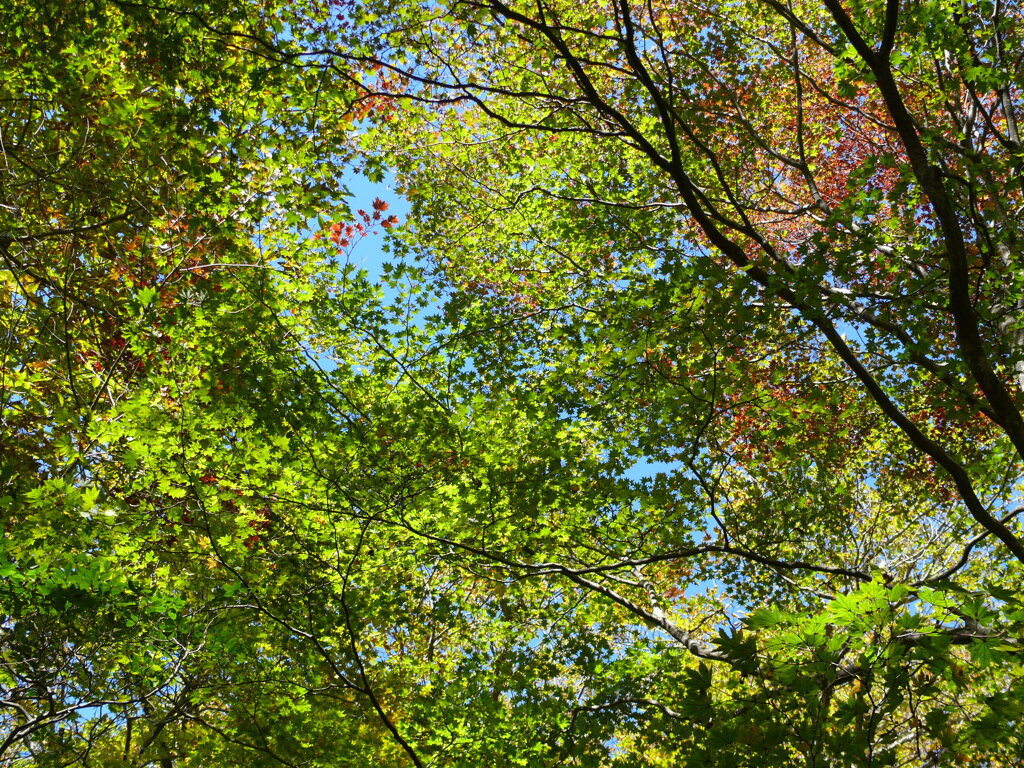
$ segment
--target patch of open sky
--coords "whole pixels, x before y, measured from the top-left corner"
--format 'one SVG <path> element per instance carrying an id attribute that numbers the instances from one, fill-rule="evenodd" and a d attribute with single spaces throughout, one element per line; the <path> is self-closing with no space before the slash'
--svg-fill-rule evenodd
<path id="1" fill-rule="evenodd" d="M 343 182 L 349 194 L 348 199 L 354 209 L 370 210 L 374 200 L 379 199 L 388 204 L 388 213 L 398 216 L 400 225 L 406 221 L 411 209 L 408 201 L 395 190 L 393 178 L 388 177 L 379 182 L 372 181 L 362 174 L 350 174 Z M 364 270 L 373 282 L 384 285 L 384 278 L 388 272 L 387 265 L 393 264 L 394 259 L 385 249 L 385 240 L 378 236 L 371 236 L 363 239 L 352 251 L 348 263 L 360 270 Z"/>
<path id="2" fill-rule="evenodd" d="M 336 266 L 335 274 L 327 277 L 338 279 L 343 283 L 351 277 L 367 280 L 382 291 L 384 306 L 396 306 L 403 300 L 403 284 L 394 278 L 397 259 L 389 250 L 387 235 L 388 227 L 375 220 L 365 227 L 365 233 L 351 237 L 351 245 L 340 250 L 333 262 Z M 379 217 L 396 216 L 400 227 L 407 220 L 410 210 L 409 202 L 395 190 L 393 179 L 389 178 L 376 182 L 359 173 L 349 173 L 340 184 L 345 193 L 343 199 L 336 201 L 339 218 L 334 221 L 312 219 L 296 227 L 299 234 L 311 240 L 315 235 L 325 240 L 330 236 L 329 227 L 336 222 L 342 225 L 361 222 L 361 212 L 375 212 L 374 202 L 379 200 L 386 204 L 386 215 Z M 307 343 L 304 351 L 322 372 L 329 373 L 337 368 L 337 363 L 329 351 L 318 350 Z M 412 307 L 406 314 L 407 321 L 414 322 Z M 351 210 L 351 217 L 343 212 Z M 406 277 L 406 288 L 411 287 Z M 396 321 L 395 330 L 401 330 Z"/>

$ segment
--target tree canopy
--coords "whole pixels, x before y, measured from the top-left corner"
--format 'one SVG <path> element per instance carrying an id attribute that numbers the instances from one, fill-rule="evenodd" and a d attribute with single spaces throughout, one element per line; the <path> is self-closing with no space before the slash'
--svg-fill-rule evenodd
<path id="1" fill-rule="evenodd" d="M 1024 749 L 1017 724 L 1024 709 L 1024 534 L 1020 524 L 1024 434 L 1024 153 L 1017 122 L 1024 103 L 1024 16 L 1014 1 L 738 2 L 306 0 L 200 4 L 41 0 L 0 9 L 10 54 L 0 61 L 0 424 L 0 766 L 752 766 L 1019 765 Z M 377 278 L 357 265 L 375 243 L 390 253 Z M 354 177 L 393 184 L 393 197 L 364 195 Z"/>

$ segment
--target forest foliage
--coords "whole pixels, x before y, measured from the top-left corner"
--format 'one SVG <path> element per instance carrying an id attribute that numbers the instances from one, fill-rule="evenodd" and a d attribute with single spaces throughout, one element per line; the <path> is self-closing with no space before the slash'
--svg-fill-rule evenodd
<path id="1" fill-rule="evenodd" d="M 1016 1 L 874 0 L 859 2 L 556 0 L 323 0 L 18 2 L 0 9 L 8 49 L 0 64 L 0 755 L 2 766 L 756 766 L 1017 765 L 1024 755 L 1022 468 L 1024 464 L 1024 152 L 1017 123 L 1024 107 L 1024 17 Z M 394 199 L 358 199 L 345 185 L 355 175 L 394 185 Z M 358 267 L 368 247 L 390 253 L 379 278 Z"/>

